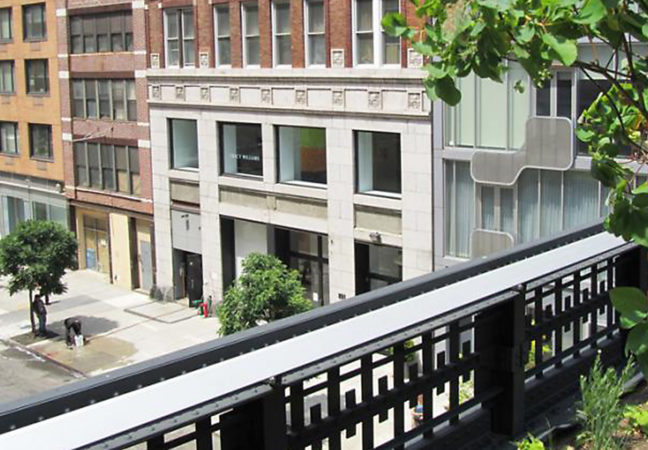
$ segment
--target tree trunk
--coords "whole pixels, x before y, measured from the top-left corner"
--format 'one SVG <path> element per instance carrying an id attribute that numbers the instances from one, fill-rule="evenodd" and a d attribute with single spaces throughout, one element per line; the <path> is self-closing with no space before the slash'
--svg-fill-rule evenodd
<path id="1" fill-rule="evenodd" d="M 50 301 L 49 294 L 46 294 L 45 297 L 45 304 L 48 305 L 50 304 Z"/>
<path id="2" fill-rule="evenodd" d="M 30 309 L 30 317 L 32 333 L 34 336 L 36 332 L 35 327 L 34 313 L 33 294 L 32 289 L 30 289 L 29 292 L 29 300 L 30 306 L 29 311 Z"/>

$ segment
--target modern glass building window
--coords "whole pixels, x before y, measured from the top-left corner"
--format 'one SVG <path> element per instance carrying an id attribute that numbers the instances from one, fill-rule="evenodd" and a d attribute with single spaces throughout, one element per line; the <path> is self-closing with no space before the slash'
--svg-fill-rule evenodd
<path id="1" fill-rule="evenodd" d="M 258 66 L 260 62 L 260 47 L 259 36 L 258 13 L 258 5 L 255 3 L 242 3 L 242 20 L 243 28 L 242 32 L 243 38 L 243 60 L 245 66 Z"/>
<path id="2" fill-rule="evenodd" d="M 47 94 L 49 90 L 48 60 L 44 59 L 40 59 L 36 60 L 25 60 L 25 64 L 27 85 L 27 94 Z"/>
<path id="3" fill-rule="evenodd" d="M 214 18 L 215 28 L 216 56 L 216 64 L 220 66 L 227 66 L 231 65 L 231 53 L 230 30 L 229 23 L 230 19 L 229 10 L 229 4 L 215 6 L 214 8 L 215 20 Z"/>
<path id="4" fill-rule="evenodd" d="M 76 181 L 76 186 L 85 186 L 97 189 L 113 191 L 136 196 L 140 194 L 140 181 L 139 154 L 138 147 L 91 142 L 76 142 L 74 146 L 74 153 Z"/>
<path id="5" fill-rule="evenodd" d="M 0 153 L 9 154 L 18 154 L 18 124 L 14 122 L 0 122 Z"/>
<path id="6" fill-rule="evenodd" d="M 388 194 L 401 194 L 401 160 L 400 135 L 396 133 L 391 133 L 356 131 L 355 136 L 356 158 L 356 183 L 357 191 L 363 193 Z"/>
<path id="7" fill-rule="evenodd" d="M 306 54 L 306 62 L 308 66 L 324 66 L 326 63 L 325 24 L 324 3 L 322 0 L 306 0 L 304 7 L 305 15 L 306 19 L 304 24 L 305 28 Z"/>
<path id="8" fill-rule="evenodd" d="M 392 37 L 383 32 L 381 24 L 382 17 L 389 12 L 399 12 L 398 0 L 355 0 L 354 17 L 354 60 L 356 65 L 400 65 L 400 56 L 401 50 L 400 39 Z"/>
<path id="9" fill-rule="evenodd" d="M 471 148 L 515 150 L 521 148 L 524 143 L 526 122 L 531 113 L 531 96 L 527 89 L 524 94 L 515 91 L 514 86 L 519 80 L 529 86 L 528 77 L 521 67 L 512 63 L 503 83 L 498 83 L 488 79 L 481 79 L 473 75 L 458 79 L 458 87 L 462 93 L 462 101 L 455 107 L 446 107 L 445 118 L 445 142 L 447 146 L 456 147 L 467 147 Z"/>
<path id="10" fill-rule="evenodd" d="M 197 169 L 199 166 L 197 128 L 197 122 L 194 120 L 178 119 L 169 119 L 168 122 L 171 156 L 171 168 L 176 169 Z"/>
<path id="11" fill-rule="evenodd" d="M 12 9 L 9 7 L 5 8 L 0 8 L 0 42 L 10 42 L 13 38 L 12 15 Z"/>
<path id="12" fill-rule="evenodd" d="M 74 16 L 70 17 L 70 47 L 73 54 L 104 52 L 112 52 L 133 51 L 132 11 L 102 14 Z"/>
<path id="13" fill-rule="evenodd" d="M 191 67 L 195 66 L 195 44 L 194 17 L 193 8 L 184 8 L 182 9 L 173 9 L 165 11 L 165 37 L 166 63 L 167 67 Z"/>
<path id="14" fill-rule="evenodd" d="M 67 227 L 67 212 L 66 208 L 52 205 L 50 204 L 33 201 L 31 203 L 32 213 L 31 218 L 34 220 L 47 221 L 51 221 L 59 223 Z"/>
<path id="15" fill-rule="evenodd" d="M 326 184 L 326 130 L 322 128 L 316 128 L 276 126 L 278 136 L 279 164 L 279 178 L 281 182 L 297 181 Z"/>
<path id="16" fill-rule="evenodd" d="M 47 37 L 46 16 L 46 3 L 41 3 L 39 4 L 23 5 L 23 32 L 24 40 L 31 41 L 43 40 Z"/>
<path id="17" fill-rule="evenodd" d="M 34 158 L 52 159 L 52 132 L 51 125 L 35 124 L 29 124 L 30 155 Z"/>
<path id="18" fill-rule="evenodd" d="M 474 216 L 475 192 L 474 183 L 470 173 L 470 162 L 448 161 L 445 164 L 445 178 L 444 182 L 445 188 L 444 215 L 445 235 L 445 255 L 466 258 L 471 256 L 470 237 L 475 224 Z"/>
<path id="19" fill-rule="evenodd" d="M 221 147 L 221 165 L 223 173 L 227 174 L 263 176 L 262 161 L 262 146 L 261 125 L 255 124 L 231 123 L 219 123 L 219 139 Z"/>
<path id="20" fill-rule="evenodd" d="M 25 209 L 25 203 L 22 199 L 10 196 L 5 196 L 3 199 L 5 226 L 5 231 L 9 233 L 13 232 L 17 227 L 18 225 L 26 220 Z"/>
<path id="21" fill-rule="evenodd" d="M 137 121 L 137 106 L 134 80 L 83 79 L 74 79 L 72 83 L 73 111 L 74 117 L 84 118 Z"/>
<path id="22" fill-rule="evenodd" d="M 0 61 L 0 94 L 10 94 L 15 92 L 14 73 L 14 61 Z"/>
<path id="23" fill-rule="evenodd" d="M 291 65 L 291 51 L 292 47 L 291 42 L 291 26 L 290 3 L 287 1 L 272 1 L 273 11 L 273 44 L 274 66 L 286 66 Z"/>

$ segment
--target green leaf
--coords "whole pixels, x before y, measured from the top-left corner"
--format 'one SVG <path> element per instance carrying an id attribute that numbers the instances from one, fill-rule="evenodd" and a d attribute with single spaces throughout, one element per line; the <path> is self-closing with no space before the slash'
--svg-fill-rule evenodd
<path id="1" fill-rule="evenodd" d="M 535 34 L 535 29 L 528 24 L 516 29 L 515 35 L 518 42 L 525 44 L 530 42 L 533 38 Z"/>
<path id="2" fill-rule="evenodd" d="M 610 290 L 610 298 L 615 309 L 620 312 L 622 316 L 626 318 L 626 320 L 636 323 L 640 322 L 648 316 L 648 301 L 644 293 L 636 287 L 618 287 Z"/>
<path id="3" fill-rule="evenodd" d="M 648 23 L 647 23 L 642 26 L 642 33 L 647 39 L 648 37 Z"/>
<path id="4" fill-rule="evenodd" d="M 648 207 L 648 194 L 640 194 L 635 196 L 632 202 L 632 204 L 636 207 L 640 208 L 644 208 Z"/>
<path id="5" fill-rule="evenodd" d="M 580 24 L 588 25 L 592 25 L 598 23 L 601 19 L 605 17 L 607 13 L 607 9 L 601 0 L 586 0 L 583 6 L 578 15 L 573 21 Z"/>
<path id="6" fill-rule="evenodd" d="M 451 77 L 447 76 L 441 79 L 436 80 L 434 88 L 435 93 L 438 97 L 451 106 L 455 106 L 460 102 L 461 98 L 461 93 L 456 87 L 454 80 Z"/>
<path id="7" fill-rule="evenodd" d="M 648 194 L 648 182 L 644 182 L 639 186 L 632 190 L 632 194 L 637 195 L 644 194 Z"/>
<path id="8" fill-rule="evenodd" d="M 446 70 L 442 67 L 441 67 L 439 63 L 434 63 L 430 64 L 425 64 L 424 68 L 432 79 L 440 79 L 445 77 L 449 75 L 448 74 Z"/>
<path id="9" fill-rule="evenodd" d="M 644 354 L 648 352 L 648 323 L 642 322 L 633 327 L 629 333 L 627 338 L 626 345 L 625 349 L 626 353 L 632 353 L 635 355 L 639 355 Z"/>
<path id="10" fill-rule="evenodd" d="M 543 42 L 549 46 L 553 50 L 560 61 L 566 66 L 571 66 L 576 61 L 578 50 L 576 40 L 567 39 L 563 36 L 547 33 L 542 36 Z"/>
<path id="11" fill-rule="evenodd" d="M 648 351 L 643 353 L 635 356 L 636 358 L 637 363 L 638 363 L 645 378 L 648 378 Z"/>

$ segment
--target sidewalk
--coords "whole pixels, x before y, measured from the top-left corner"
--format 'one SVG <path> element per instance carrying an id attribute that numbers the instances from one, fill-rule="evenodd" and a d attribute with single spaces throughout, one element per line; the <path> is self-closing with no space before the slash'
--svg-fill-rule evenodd
<path id="1" fill-rule="evenodd" d="M 0 279 L 0 339 L 10 340 L 85 376 L 92 376 L 181 349 L 216 338 L 219 325 L 215 318 L 205 318 L 198 316 L 197 311 L 181 302 L 164 303 L 151 300 L 148 296 L 111 285 L 99 274 L 89 271 L 70 272 L 64 279 L 69 289 L 65 294 L 52 298 L 48 307 L 47 326 L 53 336 L 47 339 L 33 339 L 30 326 L 28 292 L 22 292 L 10 297 Z M 69 350 L 65 344 L 64 318 L 76 316 L 82 321 L 82 331 L 86 339 L 86 346 Z"/>

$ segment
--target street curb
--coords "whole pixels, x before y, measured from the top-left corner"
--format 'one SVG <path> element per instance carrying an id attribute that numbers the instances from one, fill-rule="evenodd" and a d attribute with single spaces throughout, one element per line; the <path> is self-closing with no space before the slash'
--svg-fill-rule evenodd
<path id="1" fill-rule="evenodd" d="M 44 354 L 32 349 L 9 338 L 10 339 L 0 339 L 0 343 L 2 343 L 5 345 L 19 348 L 19 349 L 36 357 L 41 358 L 61 368 L 67 372 L 71 375 L 76 378 L 89 378 L 88 375 L 62 363 Z"/>

